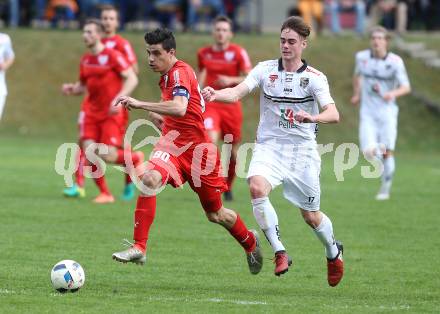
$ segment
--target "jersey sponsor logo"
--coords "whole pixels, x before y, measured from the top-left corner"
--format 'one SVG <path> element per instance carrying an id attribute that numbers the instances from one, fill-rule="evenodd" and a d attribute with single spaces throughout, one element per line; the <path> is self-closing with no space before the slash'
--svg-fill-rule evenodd
<path id="1" fill-rule="evenodd" d="M 286 83 L 289 83 L 293 81 L 293 79 L 294 75 L 290 73 L 286 73 L 285 80 Z"/>
<path id="2" fill-rule="evenodd" d="M 271 83 L 273 83 L 278 79 L 278 75 L 275 74 L 271 74 L 269 77 Z"/>
<path id="3" fill-rule="evenodd" d="M 116 42 L 114 41 L 107 41 L 105 44 L 106 47 L 110 49 L 112 49 L 116 46 Z"/>
<path id="4" fill-rule="evenodd" d="M 295 122 L 294 113 L 293 109 L 287 108 L 280 108 L 280 119 L 278 123 L 278 125 L 280 128 L 289 129 L 296 128 L 298 127 Z"/>
<path id="5" fill-rule="evenodd" d="M 108 55 L 99 55 L 98 58 L 98 62 L 100 65 L 104 65 L 107 64 L 109 57 Z"/>
<path id="6" fill-rule="evenodd" d="M 229 62 L 233 60 L 235 56 L 235 52 L 231 51 L 226 51 L 224 54 L 224 56 L 225 60 Z"/>
<path id="7" fill-rule="evenodd" d="M 309 85 L 309 78 L 305 77 L 301 77 L 300 80 L 300 87 L 305 88 Z"/>
<path id="8" fill-rule="evenodd" d="M 284 92 L 287 93 L 292 93 L 293 91 L 293 89 L 291 88 L 286 88 L 288 87 L 284 88 Z"/>

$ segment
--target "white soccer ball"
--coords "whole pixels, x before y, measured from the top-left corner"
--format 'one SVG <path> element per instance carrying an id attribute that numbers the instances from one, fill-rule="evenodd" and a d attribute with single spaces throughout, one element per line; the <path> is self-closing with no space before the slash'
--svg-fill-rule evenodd
<path id="1" fill-rule="evenodd" d="M 85 274 L 82 266 L 78 263 L 72 260 L 62 260 L 55 265 L 52 269 L 51 274 L 51 281 L 54 289 L 61 293 L 70 292 L 75 292 L 79 290 L 84 284 L 85 280 Z"/>

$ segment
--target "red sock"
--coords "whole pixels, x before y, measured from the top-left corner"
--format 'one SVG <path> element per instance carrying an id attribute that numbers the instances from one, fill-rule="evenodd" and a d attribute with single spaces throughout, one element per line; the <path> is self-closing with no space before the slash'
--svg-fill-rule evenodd
<path id="1" fill-rule="evenodd" d="M 77 159 L 77 164 L 78 166 L 76 171 L 75 172 L 75 176 L 77 185 L 80 187 L 84 187 L 84 167 L 86 160 L 86 158 L 83 150 L 80 148 L 78 152 L 76 157 Z"/>
<path id="2" fill-rule="evenodd" d="M 136 167 L 140 161 L 141 160 L 141 156 L 139 153 L 131 151 L 132 152 L 121 149 L 119 149 L 117 153 L 118 155 L 116 162 L 118 164 L 126 165 L 125 164 L 124 153 L 131 154 L 131 156 L 132 164 Z M 132 180 L 129 173 L 126 173 L 125 178 L 125 183 L 126 185 L 132 183 Z"/>
<path id="3" fill-rule="evenodd" d="M 256 241 L 254 234 L 248 230 L 246 226 L 237 213 L 237 219 L 235 223 L 229 231 L 232 236 L 236 239 L 245 250 L 245 251 L 249 253 L 255 249 Z"/>
<path id="4" fill-rule="evenodd" d="M 236 164 L 236 160 L 231 158 L 229 165 L 228 172 L 227 182 L 228 190 L 229 192 L 232 188 L 232 184 L 234 180 L 236 175 L 235 170 Z"/>
<path id="5" fill-rule="evenodd" d="M 99 189 L 101 193 L 109 194 L 109 195 L 111 194 L 106 183 L 106 181 L 104 175 L 99 172 L 101 171 L 94 163 L 91 167 L 93 173 L 94 173 L 100 176 L 98 178 L 94 178 L 94 180 Z M 98 171 L 98 173 L 95 172 Z"/>
<path id="6" fill-rule="evenodd" d="M 133 236 L 136 246 L 145 252 L 146 248 L 146 244 L 148 239 L 150 227 L 155 217 L 156 207 L 156 196 L 139 196 L 138 198 L 134 216 L 134 232 Z"/>

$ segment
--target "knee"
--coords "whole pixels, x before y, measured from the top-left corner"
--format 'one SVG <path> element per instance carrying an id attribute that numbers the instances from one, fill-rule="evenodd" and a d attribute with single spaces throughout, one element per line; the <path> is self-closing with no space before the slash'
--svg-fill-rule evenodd
<path id="1" fill-rule="evenodd" d="M 143 175 L 142 180 L 143 184 L 149 188 L 154 189 L 160 187 L 161 181 L 161 176 L 158 172 L 154 171 L 149 171 Z"/>
<path id="2" fill-rule="evenodd" d="M 267 188 L 262 182 L 258 180 L 254 180 L 251 178 L 249 185 L 250 192 L 253 199 L 257 198 L 261 198 L 267 196 L 268 193 Z"/>
<path id="3" fill-rule="evenodd" d="M 220 216 L 218 212 L 207 212 L 206 215 L 209 221 L 213 223 L 217 223 L 217 224 L 221 223 L 222 219 L 221 214 Z"/>
<path id="4" fill-rule="evenodd" d="M 224 207 L 221 208 L 221 209 L 215 212 L 206 212 L 206 215 L 209 221 L 213 223 L 224 225 L 224 226 L 227 225 L 232 226 L 235 221 L 237 216 L 236 215 L 233 211 Z"/>

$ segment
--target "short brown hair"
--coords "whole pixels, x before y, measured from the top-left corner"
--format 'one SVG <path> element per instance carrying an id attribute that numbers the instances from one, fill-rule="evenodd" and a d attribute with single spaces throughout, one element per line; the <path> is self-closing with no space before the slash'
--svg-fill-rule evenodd
<path id="1" fill-rule="evenodd" d="M 285 29 L 290 29 L 294 31 L 304 38 L 306 38 L 310 35 L 311 29 L 310 27 L 301 17 L 297 16 L 291 16 L 285 20 L 281 27 L 281 32 Z"/>
<path id="2" fill-rule="evenodd" d="M 90 18 L 85 21 L 84 26 L 91 24 L 94 24 L 96 27 L 98 31 L 98 32 L 103 33 L 104 31 L 104 27 L 100 20 L 95 18 Z"/>
<path id="3" fill-rule="evenodd" d="M 370 39 L 375 32 L 383 33 L 386 39 L 388 40 L 392 37 L 391 36 L 387 29 L 381 26 L 375 26 L 370 29 Z"/>
<path id="4" fill-rule="evenodd" d="M 218 16 L 214 19 L 213 24 L 214 25 L 220 22 L 225 22 L 229 24 L 232 31 L 233 27 L 233 21 L 228 17 L 224 15 L 220 15 Z"/>
<path id="5" fill-rule="evenodd" d="M 119 10 L 114 6 L 110 4 L 105 4 L 100 6 L 100 11 L 101 13 L 105 11 L 115 11 L 117 15 L 118 19 L 119 17 Z"/>

